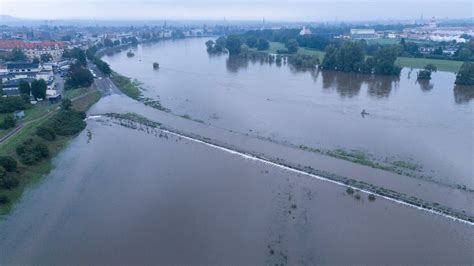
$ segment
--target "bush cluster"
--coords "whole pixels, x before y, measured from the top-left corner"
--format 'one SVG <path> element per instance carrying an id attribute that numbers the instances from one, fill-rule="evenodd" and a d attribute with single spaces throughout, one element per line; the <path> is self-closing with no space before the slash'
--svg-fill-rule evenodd
<path id="1" fill-rule="evenodd" d="M 16 187 L 19 183 L 18 179 L 12 176 L 7 174 L 7 172 L 4 168 L 0 166 L 0 188 L 7 189 L 11 189 Z"/>
<path id="2" fill-rule="evenodd" d="M 21 162 L 28 165 L 32 165 L 37 163 L 49 156 L 49 150 L 46 144 L 42 140 L 30 138 L 26 140 L 16 148 L 16 153 L 20 158 Z"/>
<path id="3" fill-rule="evenodd" d="M 76 134 L 82 131 L 86 127 L 86 123 L 84 120 L 86 116 L 84 112 L 78 112 L 70 109 L 68 110 L 62 110 L 51 118 L 42 129 L 38 129 L 42 132 L 39 133 L 42 134 L 42 138 L 52 138 L 52 132 L 56 135 L 63 136 L 71 136 Z"/>
<path id="4" fill-rule="evenodd" d="M 16 161 L 13 157 L 9 156 L 0 156 L 0 166 L 4 168 L 7 172 L 11 172 L 16 171 L 17 167 L 17 163 Z"/>

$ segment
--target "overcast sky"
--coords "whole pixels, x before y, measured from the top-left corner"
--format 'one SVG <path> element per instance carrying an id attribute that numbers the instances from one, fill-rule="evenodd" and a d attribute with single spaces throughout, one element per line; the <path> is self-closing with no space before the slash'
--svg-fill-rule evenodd
<path id="1" fill-rule="evenodd" d="M 214 20 L 220 20 L 224 17 L 228 20 L 261 20 L 263 17 L 268 20 L 309 21 L 376 20 L 405 19 L 419 18 L 423 14 L 425 19 L 434 16 L 438 18 L 464 18 L 473 17 L 473 1 L 465 0 L 444 1 L 436 0 L 378 0 L 239 0 L 117 0 L 0 0 L 0 14 L 23 18 L 40 19 L 60 19 L 71 18 L 94 19 L 184 19 L 195 20 L 199 19 Z"/>

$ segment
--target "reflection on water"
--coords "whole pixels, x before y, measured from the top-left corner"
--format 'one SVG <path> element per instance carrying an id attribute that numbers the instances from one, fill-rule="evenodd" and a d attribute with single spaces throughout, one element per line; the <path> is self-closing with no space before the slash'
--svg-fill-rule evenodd
<path id="1" fill-rule="evenodd" d="M 474 86 L 468 86 L 456 85 L 454 88 L 454 98 L 456 103 L 459 104 L 466 104 L 470 102 L 470 101 L 474 99 Z"/>
<path id="2" fill-rule="evenodd" d="M 395 76 L 372 76 L 371 80 L 368 84 L 368 91 L 369 95 L 374 97 L 381 98 L 388 98 L 393 88 L 397 88 L 399 80 L 399 77 Z"/>
<path id="3" fill-rule="evenodd" d="M 419 80 L 417 81 L 420 86 L 421 90 L 425 92 L 428 92 L 434 88 L 434 84 L 432 84 L 430 80 Z"/>
<path id="4" fill-rule="evenodd" d="M 164 106 L 181 115 L 187 114 L 210 125 L 246 134 L 251 133 L 275 141 L 326 149 L 363 150 L 379 160 L 414 162 L 419 165 L 419 174 L 432 177 L 447 183 L 468 184 L 472 179 L 472 147 L 465 144 L 472 142 L 472 127 L 465 122 L 472 119 L 472 92 L 466 88 L 457 88 L 452 91 L 455 74 L 439 71 L 433 74 L 429 85 L 418 83 L 414 77 L 416 70 L 403 69 L 400 77 L 365 75 L 326 71 L 296 69 L 284 63 L 279 67 L 264 56 L 247 58 L 209 55 L 205 48 L 205 39 L 187 39 L 138 47 L 134 58 L 128 58 L 124 52 L 104 57 L 114 70 L 140 81 L 147 90 L 143 92 L 147 97 L 159 99 Z M 162 68 L 159 72 L 149 68 L 150 58 L 156 58 Z M 364 108 L 370 114 L 362 118 L 360 114 Z"/>
<path id="5" fill-rule="evenodd" d="M 229 56 L 226 60 L 226 66 L 228 71 L 232 73 L 236 73 L 237 72 L 241 69 L 245 69 L 248 68 L 249 63 L 250 59 L 237 56 Z"/>
<path id="6" fill-rule="evenodd" d="M 336 90 L 341 98 L 349 97 L 350 98 L 358 95 L 361 89 L 362 85 L 366 85 L 368 89 L 368 95 L 379 98 L 388 97 L 393 88 L 397 86 L 399 79 L 398 77 L 388 76 L 379 76 L 356 74 L 336 72 L 337 71 L 322 71 L 322 79 L 323 88 L 326 89 Z"/>

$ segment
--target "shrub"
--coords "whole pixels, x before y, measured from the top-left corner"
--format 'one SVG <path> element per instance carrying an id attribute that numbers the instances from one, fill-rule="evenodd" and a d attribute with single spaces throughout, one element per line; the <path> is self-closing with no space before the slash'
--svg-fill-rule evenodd
<path id="1" fill-rule="evenodd" d="M 417 79 L 420 80 L 430 80 L 431 78 L 431 71 L 427 70 L 423 69 L 425 70 L 420 70 L 417 74 Z"/>
<path id="2" fill-rule="evenodd" d="M 455 84 L 460 85 L 474 85 L 474 63 L 470 62 L 464 62 L 459 71 L 456 77 L 456 79 Z"/>
<path id="3" fill-rule="evenodd" d="M 6 195 L 0 194 L 0 205 L 3 205 L 9 203 L 9 199 Z"/>
<path id="4" fill-rule="evenodd" d="M 8 156 L 0 156 L 0 166 L 2 166 L 6 171 L 11 172 L 16 170 L 17 168 L 17 163 L 15 159 L 12 158 L 14 157 Z"/>
<path id="5" fill-rule="evenodd" d="M 374 194 L 369 194 L 368 196 L 368 200 L 371 201 L 375 201 L 376 198 Z"/>
<path id="6" fill-rule="evenodd" d="M 4 177 L 0 178 L 0 187 L 9 190 L 14 188 L 18 186 L 19 184 L 19 183 L 18 179 L 12 176 L 2 176 Z"/>
<path id="7" fill-rule="evenodd" d="M 85 113 L 72 110 L 63 110 L 52 117 L 46 126 L 52 129 L 56 135 L 65 136 L 71 136 L 76 134 L 82 131 L 86 126 L 86 124 L 84 120 L 86 116 Z"/>
<path id="8" fill-rule="evenodd" d="M 30 138 L 26 140 L 16 148 L 16 152 L 20 157 L 21 162 L 25 164 L 31 165 L 37 163 L 43 159 L 49 157 L 49 150 L 47 146 L 42 141 L 35 139 Z"/>
<path id="9" fill-rule="evenodd" d="M 46 140 L 51 141 L 56 139 L 56 134 L 52 128 L 44 126 L 41 126 L 37 128 L 36 133 L 38 136 Z"/>
<path id="10" fill-rule="evenodd" d="M 360 194 L 357 194 L 354 196 L 356 200 L 360 200 L 361 198 Z"/>
<path id="11" fill-rule="evenodd" d="M 0 97 L 0 113 L 9 113 L 13 112 L 17 110 L 21 110 L 26 109 L 27 105 L 21 96 L 13 96 L 11 97 Z"/>
<path id="12" fill-rule="evenodd" d="M 289 53 L 288 50 L 284 49 L 280 49 L 276 51 L 276 54 L 288 54 Z"/>
<path id="13" fill-rule="evenodd" d="M 319 64 L 320 62 L 318 57 L 314 55 L 298 54 L 288 57 L 288 62 L 292 65 L 296 67 L 305 68 L 312 68 Z"/>
<path id="14" fill-rule="evenodd" d="M 347 187 L 346 192 L 348 194 L 353 194 L 354 193 L 354 189 L 350 187 Z"/>
<path id="15" fill-rule="evenodd" d="M 10 128 L 15 127 L 16 123 L 16 122 L 13 116 L 9 115 L 5 117 L 3 122 L 0 127 L 5 130 Z"/>

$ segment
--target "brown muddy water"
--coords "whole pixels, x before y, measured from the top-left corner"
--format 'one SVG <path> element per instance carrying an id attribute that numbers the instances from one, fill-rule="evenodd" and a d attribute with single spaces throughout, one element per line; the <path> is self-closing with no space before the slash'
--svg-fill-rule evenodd
<path id="1" fill-rule="evenodd" d="M 0 222 L 0 265 L 34 264 L 53 265 L 76 264 L 251 264 L 255 265 L 270 264 L 360 263 L 435 264 L 473 264 L 474 231 L 472 226 L 379 198 L 371 202 L 364 193 L 356 192 L 362 199 L 346 194 L 344 187 L 279 168 L 150 128 L 133 129 L 114 124 L 111 120 L 87 120 L 91 136 L 84 131 L 54 160 L 55 168 L 40 184 L 28 190 L 10 215 Z M 106 98 L 99 102 L 92 112 L 108 102 Z"/>
<path id="2" fill-rule="evenodd" d="M 372 160 L 384 163 L 407 162 L 409 167 L 416 168 L 415 175 L 425 176 L 445 184 L 464 185 L 474 190 L 473 157 L 473 117 L 474 95 L 472 88 L 460 87 L 454 89 L 454 73 L 435 72 L 431 81 L 426 84 L 419 84 L 416 80 L 416 70 L 404 69 L 399 78 L 381 76 L 373 77 L 343 73 L 310 71 L 297 71 L 289 66 L 237 60 L 231 60 L 226 56 L 208 56 L 204 44 L 207 39 L 188 39 L 137 46 L 134 57 L 130 58 L 123 52 L 103 57 L 115 71 L 136 79 L 143 84 L 145 96 L 160 100 L 163 105 L 179 115 L 186 115 L 214 126 L 251 135 L 267 138 L 280 143 L 288 143 L 328 150 L 339 149 L 361 151 Z M 154 70 L 151 65 L 155 61 L 160 63 L 160 70 Z M 364 109 L 371 114 L 362 117 L 360 113 Z"/>

